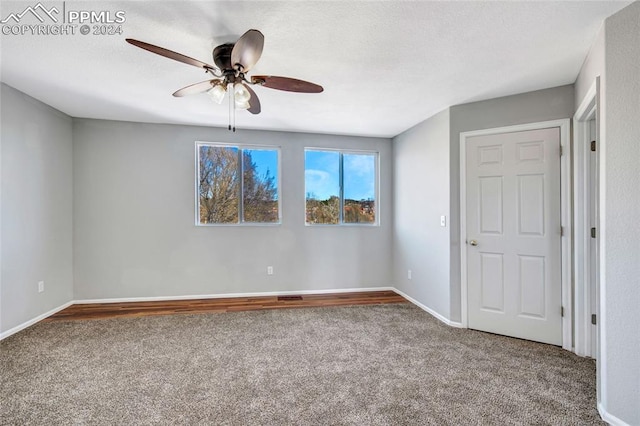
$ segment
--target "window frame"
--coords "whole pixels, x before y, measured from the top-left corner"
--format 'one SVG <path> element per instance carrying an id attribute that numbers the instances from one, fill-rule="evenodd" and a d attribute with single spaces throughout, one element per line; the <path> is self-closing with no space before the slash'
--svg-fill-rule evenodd
<path id="1" fill-rule="evenodd" d="M 306 174 L 304 178 L 304 220 L 305 226 L 318 227 L 337 227 L 341 226 L 372 227 L 380 227 L 380 151 L 368 150 L 348 149 L 317 147 L 304 147 L 304 164 L 303 168 L 306 173 L 306 152 L 310 151 L 339 152 L 339 216 L 337 224 L 321 223 L 309 223 L 306 219 Z M 372 223 L 360 223 L 344 222 L 344 173 L 343 158 L 345 154 L 361 154 L 374 156 L 375 172 L 374 182 L 375 186 L 374 192 L 375 200 L 375 221 Z"/>
<path id="2" fill-rule="evenodd" d="M 195 197 L 195 226 L 206 227 L 215 227 L 260 226 L 278 226 L 282 225 L 282 193 L 281 189 L 282 181 L 281 176 L 282 170 L 281 157 L 281 147 L 274 145 L 268 145 L 237 143 L 219 142 L 195 141 L 195 166 L 194 185 L 195 189 L 194 193 Z M 200 223 L 200 216 L 199 182 L 200 174 L 199 160 L 200 148 L 203 146 L 226 148 L 236 148 L 238 153 L 240 184 L 239 183 L 238 221 L 234 223 Z M 268 150 L 277 152 L 277 173 L 274 174 L 277 178 L 278 221 L 274 222 L 246 222 L 243 220 L 244 212 L 244 164 L 242 156 L 244 150 Z"/>

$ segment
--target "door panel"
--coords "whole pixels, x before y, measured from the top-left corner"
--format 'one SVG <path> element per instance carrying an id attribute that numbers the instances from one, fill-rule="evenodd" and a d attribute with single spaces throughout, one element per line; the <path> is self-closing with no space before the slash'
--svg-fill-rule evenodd
<path id="1" fill-rule="evenodd" d="M 526 317 L 545 318 L 545 257 L 537 256 L 527 256 L 519 255 L 519 283 L 520 307 L 518 315 Z"/>
<path id="2" fill-rule="evenodd" d="M 518 232 L 520 236 L 528 235 L 535 236 L 544 236 L 544 174 L 538 174 L 536 175 L 525 175 L 517 176 L 518 182 L 518 190 L 517 194 L 518 202 Z"/>
<path id="3" fill-rule="evenodd" d="M 477 240 L 477 246 L 467 245 L 467 266 L 468 320 L 470 328 L 558 345 L 562 343 L 561 296 L 560 183 L 560 128 L 478 136 L 467 138 L 466 153 L 466 169 L 467 206 L 466 216 L 467 240 Z"/>
<path id="4" fill-rule="evenodd" d="M 504 313 L 504 292 L 503 269 L 503 255 L 498 253 L 481 253 L 481 271 L 482 309 L 502 313 Z"/>
<path id="5" fill-rule="evenodd" d="M 503 208 L 502 203 L 502 177 L 497 177 L 492 176 L 488 177 L 479 177 L 480 189 L 480 232 L 483 234 L 494 234 L 501 235 L 503 230 L 502 213 Z"/>

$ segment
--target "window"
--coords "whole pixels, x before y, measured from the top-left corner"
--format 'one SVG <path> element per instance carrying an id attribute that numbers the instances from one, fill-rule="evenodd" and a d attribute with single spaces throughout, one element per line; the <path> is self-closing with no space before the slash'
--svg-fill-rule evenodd
<path id="1" fill-rule="evenodd" d="M 378 153 L 305 149 L 305 156 L 306 224 L 377 224 L 377 207 L 376 202 Z"/>
<path id="2" fill-rule="evenodd" d="M 196 143 L 197 165 L 197 205 L 196 220 L 198 225 L 252 223 L 279 223 L 280 219 L 278 171 L 279 163 L 279 149 L 204 143 Z"/>

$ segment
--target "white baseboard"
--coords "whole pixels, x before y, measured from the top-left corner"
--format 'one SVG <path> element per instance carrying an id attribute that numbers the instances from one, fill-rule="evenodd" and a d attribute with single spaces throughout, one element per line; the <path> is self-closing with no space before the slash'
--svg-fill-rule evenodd
<path id="1" fill-rule="evenodd" d="M 605 408 L 603 406 L 601 402 L 598 402 L 597 407 L 599 413 L 602 419 L 610 425 L 615 426 L 630 426 L 630 425 L 613 415 L 607 412 Z"/>
<path id="2" fill-rule="evenodd" d="M 193 295 L 168 296 L 148 297 L 111 298 L 95 299 L 88 299 L 74 300 L 73 304 L 115 303 L 142 302 L 183 300 L 206 299 L 231 298 L 258 297 L 283 296 L 317 294 L 344 293 L 364 292 L 375 291 L 395 291 L 394 287 L 373 287 L 371 288 L 326 289 L 310 290 L 276 291 L 272 292 L 238 293 L 227 293 L 215 294 Z"/>
<path id="3" fill-rule="evenodd" d="M 71 301 L 62 305 L 40 315 L 30 320 L 12 328 L 4 332 L 0 333 L 0 340 L 2 340 L 46 318 L 74 304 L 75 302 Z"/>
<path id="4" fill-rule="evenodd" d="M 231 298 L 240 297 L 262 297 L 277 296 L 300 295 L 316 294 L 347 293 L 375 291 L 395 291 L 394 287 L 373 287 L 369 288 L 328 289 L 308 290 L 243 293 L 210 294 L 202 295 L 191 295 L 146 297 L 116 298 L 74 300 L 66 303 L 4 332 L 0 333 L 0 340 L 10 336 L 72 305 L 96 303 L 117 303 L 136 302 L 159 301 L 206 299 Z"/>
<path id="5" fill-rule="evenodd" d="M 448 319 L 439 313 L 419 302 L 415 299 L 409 296 L 405 293 L 395 288 L 392 290 L 412 303 L 433 316 L 437 319 L 449 326 L 457 328 L 463 328 L 461 323 L 459 322 L 452 321 Z"/>
<path id="6" fill-rule="evenodd" d="M 258 297 L 281 296 L 297 295 L 364 292 L 373 291 L 393 291 L 398 294 L 444 323 L 450 326 L 458 328 L 462 328 L 462 324 L 458 322 L 452 321 L 430 308 L 426 306 L 394 287 L 390 286 L 386 287 L 355 288 L 341 289 L 326 289 L 265 292 L 245 293 L 230 293 L 195 295 L 163 296 L 151 297 L 110 298 L 96 299 L 86 299 L 74 300 L 66 303 L 41 315 L 0 334 L 0 340 L 10 336 L 66 308 L 72 305 L 81 304 L 143 302 L 181 300 L 208 299 L 245 297 Z M 625 424 L 623 423 L 613 423 L 616 424 Z"/>

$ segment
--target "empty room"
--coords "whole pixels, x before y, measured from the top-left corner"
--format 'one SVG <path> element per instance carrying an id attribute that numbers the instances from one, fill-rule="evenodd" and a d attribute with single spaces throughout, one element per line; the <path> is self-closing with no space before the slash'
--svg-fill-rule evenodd
<path id="1" fill-rule="evenodd" d="M 0 12 L 0 425 L 122 424 L 283 425 L 640 425 L 640 167 L 640 1 L 26 1 L 1 1 Z"/>

